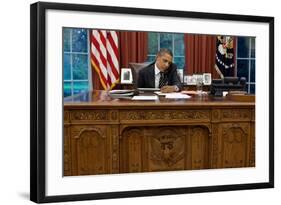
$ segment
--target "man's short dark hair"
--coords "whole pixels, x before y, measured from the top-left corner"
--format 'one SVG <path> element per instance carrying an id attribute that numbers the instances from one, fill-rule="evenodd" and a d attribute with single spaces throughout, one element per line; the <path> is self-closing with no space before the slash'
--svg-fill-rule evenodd
<path id="1" fill-rule="evenodd" d="M 171 50 L 166 48 L 162 48 L 158 51 L 157 56 L 161 56 L 165 54 L 165 53 L 171 55 L 169 56 L 173 57 L 173 54 Z"/>

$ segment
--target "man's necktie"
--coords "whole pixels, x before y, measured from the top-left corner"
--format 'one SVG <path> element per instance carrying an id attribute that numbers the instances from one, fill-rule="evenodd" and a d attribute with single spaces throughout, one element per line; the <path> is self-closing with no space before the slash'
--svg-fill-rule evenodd
<path id="1" fill-rule="evenodd" d="M 160 72 L 160 77 L 159 84 L 159 88 L 163 87 L 164 86 L 166 82 L 164 81 L 166 81 L 165 78 L 164 72 Z"/>

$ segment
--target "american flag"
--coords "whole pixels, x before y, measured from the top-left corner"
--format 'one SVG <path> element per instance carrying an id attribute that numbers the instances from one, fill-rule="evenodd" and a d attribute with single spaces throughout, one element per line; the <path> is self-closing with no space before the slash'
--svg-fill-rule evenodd
<path id="1" fill-rule="evenodd" d="M 118 48 L 118 36 L 115 31 L 97 30 L 91 30 L 91 63 L 94 68 L 98 74 L 102 85 L 105 90 L 112 89 L 119 80 L 119 64 L 118 55 L 119 57 Z"/>

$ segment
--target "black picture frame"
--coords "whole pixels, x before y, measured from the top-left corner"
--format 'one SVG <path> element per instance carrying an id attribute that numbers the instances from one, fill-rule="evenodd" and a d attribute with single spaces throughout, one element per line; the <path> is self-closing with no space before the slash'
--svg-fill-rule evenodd
<path id="1" fill-rule="evenodd" d="M 117 198 L 162 195 L 221 191 L 240 190 L 251 189 L 274 188 L 274 17 L 223 14 L 165 10 L 117 7 L 90 5 L 74 4 L 56 3 L 38 2 L 30 6 L 30 70 L 30 120 L 31 118 L 30 127 L 30 200 L 39 203 L 84 200 L 91 200 Z M 136 190 L 115 192 L 79 194 L 48 196 L 46 194 L 46 128 L 45 124 L 46 108 L 46 61 L 45 57 L 46 53 L 46 26 L 46 11 L 50 9 L 54 10 L 75 11 L 96 12 L 122 14 L 143 15 L 166 17 L 174 17 L 198 19 L 207 19 L 248 22 L 256 23 L 254 22 L 269 24 L 269 109 L 269 163 L 268 167 L 269 171 L 269 181 L 257 183 L 239 184 L 234 184 L 215 186 L 192 187 L 182 188 L 175 188 L 151 190 Z"/>

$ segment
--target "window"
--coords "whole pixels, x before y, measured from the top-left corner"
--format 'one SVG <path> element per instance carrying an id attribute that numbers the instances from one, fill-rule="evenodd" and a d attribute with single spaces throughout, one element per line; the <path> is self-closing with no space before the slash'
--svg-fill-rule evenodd
<path id="1" fill-rule="evenodd" d="M 237 56 L 236 60 L 237 70 L 237 76 L 240 77 L 246 77 L 247 87 L 247 92 L 250 93 L 255 93 L 255 63 L 256 59 L 255 54 L 255 37 L 238 37 L 237 40 Z"/>
<path id="2" fill-rule="evenodd" d="M 64 91 L 64 97 L 70 96 L 84 91 L 88 91 L 91 85 L 91 81 L 90 76 L 91 76 L 91 72 L 89 64 L 89 56 L 88 31 L 87 29 L 71 28 L 63 28 L 63 61 Z"/>
<path id="3" fill-rule="evenodd" d="M 173 62 L 178 65 L 176 66 L 180 69 L 183 69 L 185 65 L 185 57 L 184 52 L 185 54 L 184 41 L 184 34 L 161 33 L 154 32 L 149 32 L 148 35 L 148 57 L 146 61 L 151 62 L 155 60 L 156 54 L 160 48 L 166 48 L 170 49 L 173 53 Z"/>

